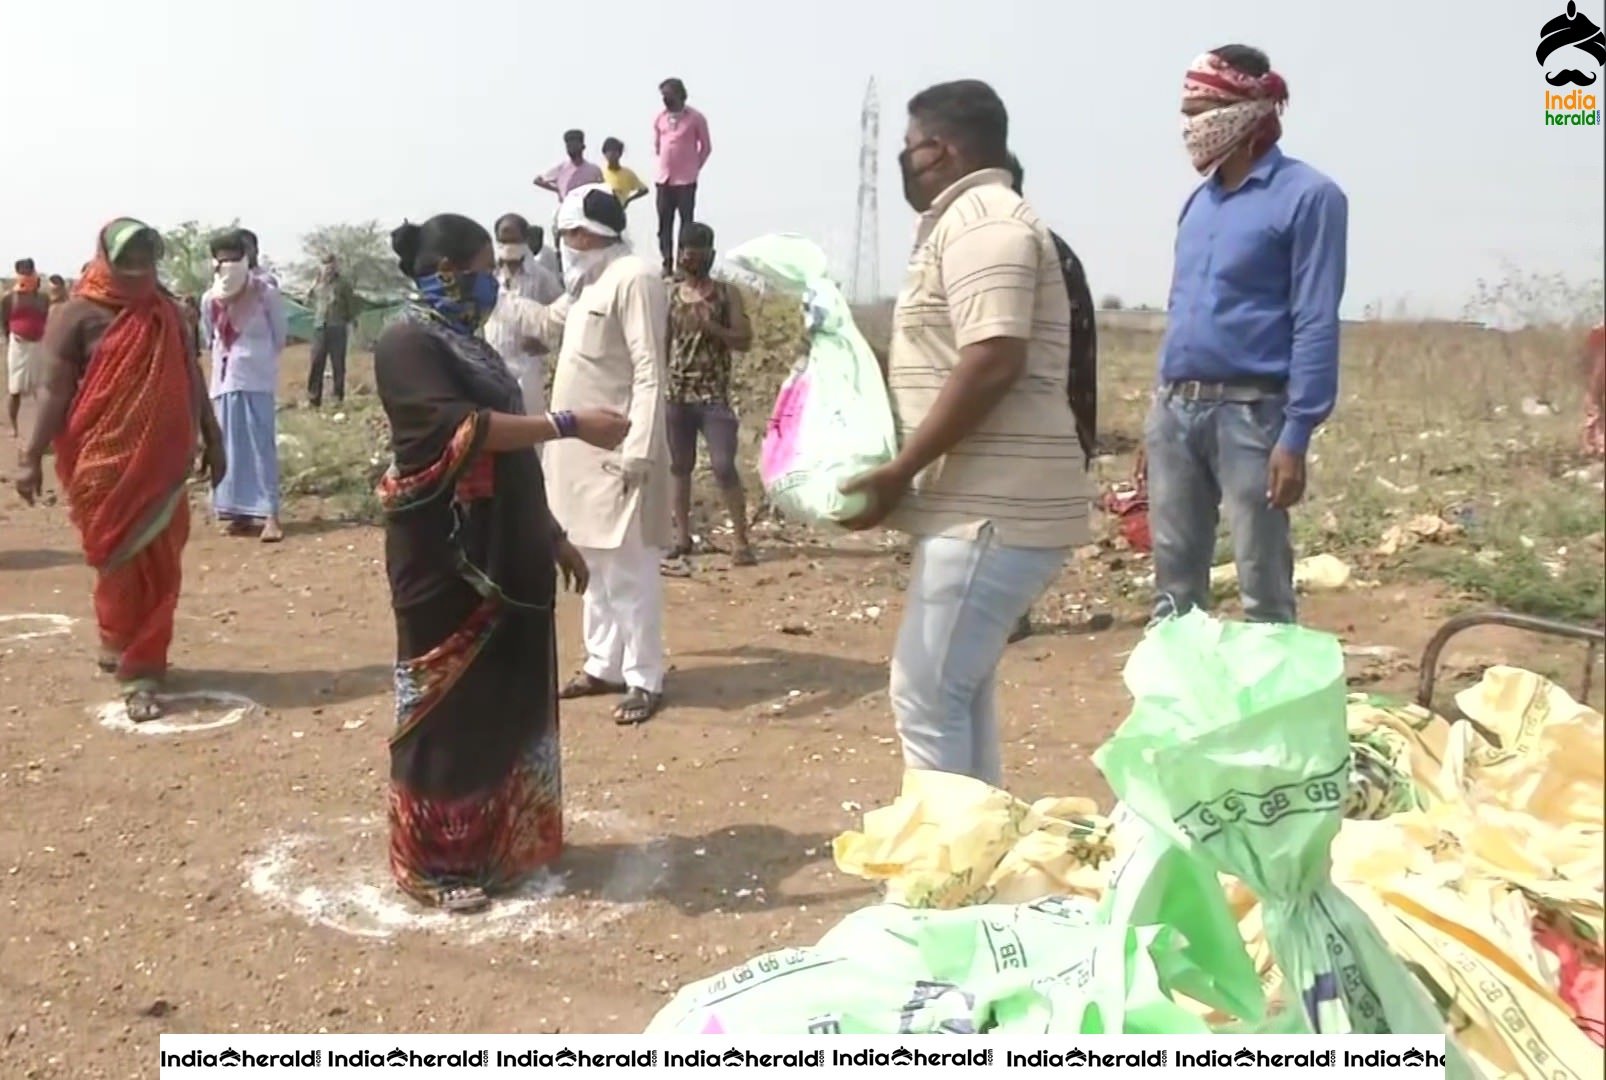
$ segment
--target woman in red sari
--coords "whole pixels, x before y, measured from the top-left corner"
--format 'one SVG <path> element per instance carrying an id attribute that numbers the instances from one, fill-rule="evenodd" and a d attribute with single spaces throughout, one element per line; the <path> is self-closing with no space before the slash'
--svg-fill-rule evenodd
<path id="1" fill-rule="evenodd" d="M 156 280 L 162 242 L 153 228 L 125 217 L 101 230 L 96 256 L 66 302 L 53 313 L 43 341 L 48 373 L 43 405 L 23 462 L 17 491 L 31 505 L 41 491 L 43 454 L 54 443 L 59 481 L 89 564 L 98 574 L 93 598 L 101 639 L 100 667 L 120 679 L 131 719 L 144 722 L 161 715 L 157 692 L 166 673 L 181 582 L 181 555 L 189 533 L 188 483 L 199 437 L 205 448 L 205 466 L 215 486 L 225 471 L 222 445 L 180 310 Z"/>

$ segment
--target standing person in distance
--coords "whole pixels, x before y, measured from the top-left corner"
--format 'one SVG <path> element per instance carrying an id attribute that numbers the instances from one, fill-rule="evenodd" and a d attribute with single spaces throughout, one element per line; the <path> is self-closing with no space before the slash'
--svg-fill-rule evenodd
<path id="1" fill-rule="evenodd" d="M 1011 186 L 1006 106 L 986 83 L 968 80 L 934 86 L 913 97 L 900 165 L 906 199 L 920 217 L 906 285 L 897 301 L 887 376 L 901 447 L 892 462 L 845 483 L 843 490 L 866 495 L 867 508 L 847 526 L 864 530 L 884 523 L 914 537 L 914 562 L 892 663 L 890 696 L 907 766 L 966 774 L 999 787 L 1002 773 L 996 702 L 996 670 L 1013 627 L 1060 570 L 1070 549 L 1089 539 L 1090 485 L 1066 393 L 1071 311 L 1059 256 L 1047 228 Z"/>
<path id="2" fill-rule="evenodd" d="M 16 280 L 0 301 L 0 328 L 7 343 L 8 415 L 14 439 L 20 439 L 19 419 L 22 400 L 34 397 L 44 376 L 41 347 L 51 303 L 42 291 L 40 278 L 32 259 L 20 259 L 15 264 Z"/>
<path id="3" fill-rule="evenodd" d="M 271 277 L 252 265 L 254 247 L 243 230 L 229 229 L 212 237 L 210 244 L 215 274 L 213 284 L 202 299 L 201 331 L 211 350 L 211 398 L 222 432 L 231 468 L 213 495 L 214 514 L 229 536 L 258 535 L 262 543 L 278 543 L 284 538 L 280 518 L 280 479 L 276 437 L 276 398 L 280 357 L 288 338 L 288 320 L 283 298 Z"/>
<path id="4" fill-rule="evenodd" d="M 585 158 L 586 141 L 584 132 L 578 129 L 571 129 L 564 134 L 565 158 L 533 181 L 537 187 L 555 193 L 560 205 L 570 192 L 582 186 L 605 183 L 604 176 L 600 168 Z M 562 276 L 562 262 L 561 251 L 557 251 L 557 271 Z"/>
<path id="5" fill-rule="evenodd" d="M 564 133 L 565 155 L 561 161 L 533 181 L 536 187 L 555 193 L 560 202 L 575 188 L 589 184 L 604 183 L 604 177 L 600 168 L 585 158 L 586 142 L 584 131 L 572 129 Z"/>
<path id="6" fill-rule="evenodd" d="M 654 152 L 658 159 L 657 188 L 657 207 L 660 251 L 665 277 L 672 275 L 675 247 L 675 218 L 678 214 L 682 230 L 695 219 L 697 190 L 701 173 L 711 154 L 712 148 L 707 119 L 701 112 L 689 106 L 686 86 L 679 78 L 669 78 L 659 85 L 664 108 L 654 121 Z"/>
<path id="7" fill-rule="evenodd" d="M 653 718 L 662 704 L 665 666 L 662 636 L 663 589 L 658 560 L 671 541 L 670 482 L 665 407 L 668 308 L 664 283 L 624 241 L 625 210 L 604 184 L 574 189 L 560 207 L 557 227 L 563 246 L 566 295 L 550 307 L 509 295 L 501 300 L 518 320 L 521 334 L 562 346 L 553 385 L 553 407 L 562 411 L 604 406 L 630 416 L 630 433 L 615 453 L 570 442 L 555 443 L 544 452 L 554 514 L 567 530 L 593 572 L 584 603 L 585 665 L 559 692 L 563 699 L 622 694 L 614 714 L 619 725 L 636 725 Z"/>
<path id="8" fill-rule="evenodd" d="M 375 383 L 391 429 L 393 464 L 379 488 L 385 514 L 387 571 L 397 631 L 397 725 L 390 738 L 390 865 L 399 887 L 420 902 L 460 914 L 484 910 L 493 895 L 560 855 L 563 840 L 554 615 L 558 570 L 577 592 L 586 588 L 587 568 L 548 510 L 545 486 L 535 448 L 556 439 L 579 439 L 606 450 L 618 445 L 630 425 L 623 415 L 600 409 L 532 416 L 524 414 L 521 389 L 501 358 L 477 333 L 498 300 L 491 236 L 476 221 L 445 213 L 393 232 L 392 244 L 416 293 L 375 345 Z"/>
<path id="9" fill-rule="evenodd" d="M 543 304 L 552 304 L 562 295 L 562 284 L 554 274 L 538 263 L 528 243 L 531 227 L 522 215 L 508 212 L 495 223 L 495 273 L 501 294 L 521 297 Z M 546 345 L 537 338 L 520 333 L 518 322 L 508 308 L 498 306 L 486 321 L 483 332 L 486 341 L 498 352 L 521 386 L 526 415 L 540 415 L 546 411 Z"/>
<path id="10" fill-rule="evenodd" d="M 333 253 L 323 255 L 317 276 L 309 292 L 307 302 L 313 313 L 314 327 L 308 385 L 308 402 L 314 410 L 322 406 L 326 366 L 332 369 L 334 403 L 337 407 L 344 403 L 346 384 L 346 366 L 350 328 L 360 313 L 360 305 L 350 281 L 341 272 L 337 257 Z"/>
<path id="11" fill-rule="evenodd" d="M 737 463 L 739 426 L 731 398 L 732 354 L 750 348 L 752 332 L 739 289 L 711 276 L 715 255 L 714 232 L 708 225 L 693 222 L 680 230 L 679 279 L 670 288 L 670 350 L 667 410 L 670 468 L 674 489 L 673 514 L 677 540 L 670 559 L 680 564 L 692 554 L 691 521 L 692 476 L 696 464 L 699 435 L 706 442 L 713 472 L 733 524 L 736 544 L 733 560 L 736 566 L 754 566 L 757 561 L 748 536 L 745 495 Z"/>
<path id="12" fill-rule="evenodd" d="M 623 142 L 615 137 L 608 137 L 602 144 L 604 181 L 626 210 L 635 201 L 649 194 L 649 189 L 632 169 L 622 164 L 622 155 L 625 149 Z"/>
<path id="13" fill-rule="evenodd" d="M 47 298 L 51 307 L 64 303 L 70 298 L 70 292 L 64 278 L 59 274 L 53 274 L 48 277 Z"/>
<path id="14" fill-rule="evenodd" d="M 42 402 L 18 481 L 19 495 L 31 505 L 41 492 L 43 456 L 54 444 L 58 477 L 88 565 L 96 571 L 94 606 L 100 641 L 99 670 L 118 677 L 130 721 L 147 723 L 163 714 L 158 694 L 167 673 L 182 579 L 182 556 L 190 531 L 188 484 L 199 445 L 203 467 L 214 487 L 224 479 L 227 465 L 223 439 L 208 402 L 205 383 L 178 306 L 160 287 L 156 273 L 163 249 L 160 234 L 140 221 L 121 217 L 104 228 L 97 239 L 96 255 L 76 284 L 73 296 L 52 315 L 42 346 L 48 368 Z"/>
<path id="15" fill-rule="evenodd" d="M 1184 78 L 1181 113 L 1184 144 L 1196 170 L 1207 177 L 1183 205 L 1175 247 L 1175 264 L 1156 395 L 1147 420 L 1138 476 L 1146 472 L 1156 575 L 1155 619 L 1207 607 L 1218 520 L 1224 508 L 1230 526 L 1245 616 L 1250 622 L 1293 623 L 1297 617 L 1289 511 L 1305 496 L 1308 443 L 1334 408 L 1338 382 L 1340 306 L 1346 274 L 1347 199 L 1335 182 L 1278 148 L 1287 87 L 1262 51 L 1231 44 L 1199 56 Z"/>

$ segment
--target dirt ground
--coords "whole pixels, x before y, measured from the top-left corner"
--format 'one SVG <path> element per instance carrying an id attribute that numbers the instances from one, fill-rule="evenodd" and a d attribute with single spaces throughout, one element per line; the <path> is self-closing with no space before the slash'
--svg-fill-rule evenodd
<path id="1" fill-rule="evenodd" d="M 556 872 L 481 919 L 425 918 L 388 886 L 383 818 L 392 644 L 379 531 L 319 520 L 306 505 L 289 509 L 289 540 L 277 549 L 219 537 L 197 517 L 174 655 L 176 689 L 241 694 L 259 705 L 235 723 L 215 704 L 173 720 L 219 726 L 164 735 L 109 728 L 95 714 L 114 691 L 95 671 L 89 579 L 62 507 L 23 508 L 6 482 L 0 497 L 0 1010 L 0 1075 L 36 1078 L 152 1076 L 161 1031 L 639 1031 L 675 988 L 771 947 L 808 943 L 875 892 L 833 869 L 829 840 L 896 793 L 901 768 L 885 694 L 887 658 L 899 615 L 903 567 L 884 536 L 815 546 L 760 539 L 761 566 L 735 570 L 721 554 L 703 557 L 693 578 L 668 581 L 669 708 L 641 729 L 615 727 L 604 703 L 577 703 L 562 715 L 571 847 Z M 1089 754 L 1126 714 L 1120 667 L 1140 632 L 1134 610 L 1099 634 L 1059 626 L 1011 648 L 1000 672 L 1007 777 L 1020 797 L 1084 792 L 1109 802 Z M 1385 586 L 1310 598 L 1307 620 L 1358 645 L 1394 647 L 1414 657 L 1452 599 L 1423 586 Z M 1477 664 L 1504 658 L 1577 677 L 1580 654 L 1493 632 L 1468 636 L 1451 661 L 1447 682 L 1465 684 Z M 1416 677 L 1408 659 L 1358 664 L 1357 685 L 1406 693 Z M 566 598 L 559 616 L 566 671 L 578 660 L 578 603 Z M 1071 567 L 1059 591 L 1076 594 L 1086 569 Z"/>

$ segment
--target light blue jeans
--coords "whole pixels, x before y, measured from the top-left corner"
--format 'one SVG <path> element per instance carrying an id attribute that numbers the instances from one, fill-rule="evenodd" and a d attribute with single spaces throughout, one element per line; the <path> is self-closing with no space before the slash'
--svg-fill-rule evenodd
<path id="1" fill-rule="evenodd" d="M 995 697 L 995 673 L 1013 627 L 1061 570 L 1067 550 L 1003 547 L 989 526 L 976 541 L 936 537 L 917 538 L 904 613 L 891 666 L 890 699 L 907 767 L 961 773 L 1000 787 L 1002 776 Z"/>
<path id="2" fill-rule="evenodd" d="M 1283 427 L 1285 399 L 1278 395 L 1250 403 L 1194 402 L 1166 396 L 1162 390 L 1152 406 L 1144 429 L 1148 464 L 1149 521 L 1153 540 L 1157 595 L 1154 618 L 1210 607 L 1210 580 L 1218 522 L 1224 509 L 1230 530 L 1246 619 L 1253 622 L 1294 623 L 1296 612 L 1289 514 L 1268 505 L 1268 462 Z"/>

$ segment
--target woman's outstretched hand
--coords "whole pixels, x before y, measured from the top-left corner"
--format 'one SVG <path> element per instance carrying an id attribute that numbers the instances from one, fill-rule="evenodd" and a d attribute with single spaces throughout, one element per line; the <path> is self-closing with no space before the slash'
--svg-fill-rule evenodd
<path id="1" fill-rule="evenodd" d="M 631 422 L 623 413 L 611 408 L 590 408 L 575 410 L 576 436 L 590 445 L 606 450 L 612 450 L 618 447 L 630 430 Z"/>

